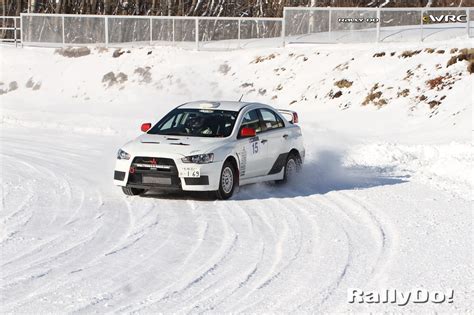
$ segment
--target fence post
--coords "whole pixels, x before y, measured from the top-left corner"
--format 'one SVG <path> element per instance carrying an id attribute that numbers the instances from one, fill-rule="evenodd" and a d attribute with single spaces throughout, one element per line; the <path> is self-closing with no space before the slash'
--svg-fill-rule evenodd
<path id="1" fill-rule="evenodd" d="M 174 45 L 175 39 L 175 20 L 176 19 L 172 18 L 172 41 Z"/>
<path id="2" fill-rule="evenodd" d="M 421 40 L 423 43 L 423 29 L 424 17 L 423 13 L 424 11 L 425 10 L 421 9 L 421 21 L 420 26 Z"/>
<path id="3" fill-rule="evenodd" d="M 332 33 L 331 29 L 332 19 L 332 12 L 331 8 L 329 8 L 328 13 L 328 34 L 329 42 L 332 42 Z"/>
<path id="4" fill-rule="evenodd" d="M 16 17 L 12 18 L 14 19 L 14 37 L 15 47 L 17 47 L 17 24 Z"/>
<path id="5" fill-rule="evenodd" d="M 62 15 L 62 42 L 64 48 L 65 46 L 65 30 L 64 15 Z"/>
<path id="6" fill-rule="evenodd" d="M 238 22 L 238 48 L 240 48 L 241 31 L 241 21 L 239 17 Z"/>
<path id="7" fill-rule="evenodd" d="M 20 34 L 21 44 L 23 48 L 23 39 L 24 41 L 23 32 L 24 34 L 23 29 L 23 25 L 22 12 L 20 15 Z"/>
<path id="8" fill-rule="evenodd" d="M 285 36 L 286 30 L 286 12 L 287 8 L 285 6 L 283 9 L 283 16 L 282 25 L 281 34 L 283 47 L 287 46 L 286 45 L 286 40 Z"/>
<path id="9" fill-rule="evenodd" d="M 466 27 L 468 39 L 470 36 L 470 31 L 469 33 L 470 27 L 470 9 L 468 8 L 466 8 Z"/>
<path id="10" fill-rule="evenodd" d="M 313 10 L 309 9 L 311 10 L 308 10 L 309 14 L 308 15 L 308 30 L 307 34 L 309 35 L 311 33 L 311 29 L 313 14 Z"/>
<path id="11" fill-rule="evenodd" d="M 197 17 L 195 20 L 195 36 L 196 46 L 196 50 L 199 50 L 199 21 Z"/>
<path id="12" fill-rule="evenodd" d="M 381 11 L 380 13 L 381 9 L 379 8 L 378 7 L 377 11 L 376 34 L 376 41 L 379 42 L 380 40 L 380 27 L 381 19 L 380 21 Z"/>
<path id="13" fill-rule="evenodd" d="M 105 28 L 105 47 L 108 47 L 109 40 L 108 31 L 108 16 L 105 16 L 105 24 L 104 22 Z"/>
<path id="14" fill-rule="evenodd" d="M 153 25 L 152 22 L 152 17 L 150 17 L 150 47 L 152 44 L 153 39 L 153 35 L 152 28 L 153 30 L 152 25 Z"/>

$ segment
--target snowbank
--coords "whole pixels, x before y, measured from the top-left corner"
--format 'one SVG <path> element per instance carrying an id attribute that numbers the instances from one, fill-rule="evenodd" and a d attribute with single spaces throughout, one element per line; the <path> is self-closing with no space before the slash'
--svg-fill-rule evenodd
<path id="1" fill-rule="evenodd" d="M 381 168 L 391 174 L 405 175 L 421 181 L 427 184 L 433 185 L 454 195 L 466 199 L 472 199 L 473 159 L 472 145 L 453 142 L 448 144 L 438 145 L 402 145 L 394 143 L 373 143 L 365 145 L 359 145 L 351 148 L 346 158 L 345 164 L 351 166 L 363 166 Z"/>

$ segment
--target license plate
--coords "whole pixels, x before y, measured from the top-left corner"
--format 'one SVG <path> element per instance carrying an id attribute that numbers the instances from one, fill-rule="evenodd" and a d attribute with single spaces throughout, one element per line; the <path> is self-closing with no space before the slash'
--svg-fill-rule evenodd
<path id="1" fill-rule="evenodd" d="M 142 183 L 145 184 L 156 184 L 171 185 L 171 178 L 161 177 L 146 176 L 142 176 Z"/>
<path id="2" fill-rule="evenodd" d="M 183 167 L 185 168 L 181 168 L 179 172 L 179 177 L 191 177 L 193 178 L 200 177 L 200 168 L 198 167 Z"/>

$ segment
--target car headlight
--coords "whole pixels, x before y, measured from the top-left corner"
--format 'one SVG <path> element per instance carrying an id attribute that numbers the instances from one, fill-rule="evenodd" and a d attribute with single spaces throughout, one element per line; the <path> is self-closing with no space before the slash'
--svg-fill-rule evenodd
<path id="1" fill-rule="evenodd" d="M 122 160 L 128 160 L 132 157 L 131 156 L 130 154 L 126 152 L 121 149 L 119 149 L 117 153 L 117 159 Z"/>
<path id="2" fill-rule="evenodd" d="M 187 156 L 181 159 L 183 163 L 193 163 L 202 164 L 209 163 L 213 162 L 214 158 L 214 154 L 213 153 L 209 153 L 207 154 L 201 154 L 189 156 Z"/>

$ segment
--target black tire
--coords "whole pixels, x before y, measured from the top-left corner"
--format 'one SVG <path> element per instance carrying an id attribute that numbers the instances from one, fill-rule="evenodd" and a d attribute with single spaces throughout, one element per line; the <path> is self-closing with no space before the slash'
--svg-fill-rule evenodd
<path id="1" fill-rule="evenodd" d="M 294 153 L 290 153 L 287 158 L 284 168 L 284 178 L 281 180 L 277 180 L 276 183 L 279 184 L 284 184 L 288 182 L 294 178 L 296 174 L 300 173 L 301 169 L 301 160 L 298 155 Z"/>
<path id="2" fill-rule="evenodd" d="M 122 190 L 125 195 L 134 196 L 143 194 L 147 190 L 143 189 L 128 187 L 123 187 L 122 185 Z"/>
<path id="3" fill-rule="evenodd" d="M 229 199 L 233 194 L 237 181 L 236 171 L 232 163 L 226 161 L 222 167 L 221 174 L 219 180 L 219 188 L 216 192 L 217 198 L 223 200 Z"/>

